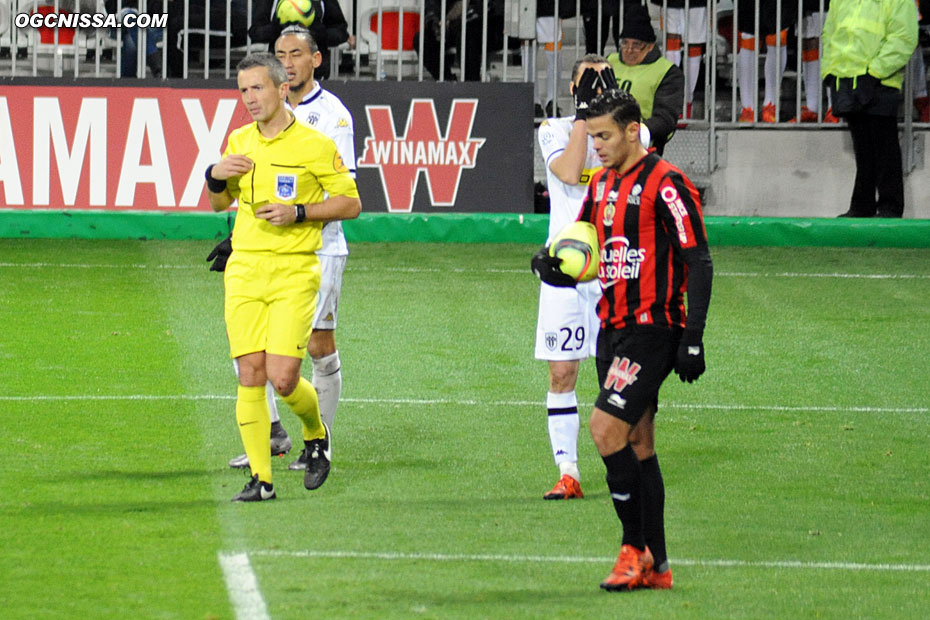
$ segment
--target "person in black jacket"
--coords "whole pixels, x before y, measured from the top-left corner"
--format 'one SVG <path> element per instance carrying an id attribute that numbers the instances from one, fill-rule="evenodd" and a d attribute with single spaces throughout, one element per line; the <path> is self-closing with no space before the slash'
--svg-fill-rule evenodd
<path id="1" fill-rule="evenodd" d="M 423 63 L 428 72 L 437 80 L 451 81 L 457 79 L 451 68 L 456 57 L 450 50 L 458 50 L 458 56 L 461 57 L 462 37 L 462 0 L 447 0 L 446 5 L 446 14 L 444 18 L 441 14 L 441 2 L 437 0 L 426 0 L 424 10 L 424 27 L 414 36 L 413 45 L 415 50 L 420 50 L 420 37 L 423 36 Z M 467 5 L 465 20 L 465 48 L 463 65 L 464 79 L 468 81 L 480 81 L 483 31 L 483 3 L 472 0 Z M 488 0 L 487 47 L 489 52 L 503 49 L 503 32 L 504 8 L 502 0 Z M 445 29 L 445 59 L 442 74 L 440 72 L 440 59 L 443 29 Z"/>
<path id="2" fill-rule="evenodd" d="M 324 79 L 329 76 L 330 60 L 330 48 L 350 40 L 348 25 L 338 0 L 313 0 L 316 16 L 312 24 L 307 27 L 317 44 L 322 57 L 322 64 L 314 71 L 315 79 Z M 286 24 L 280 23 L 275 13 L 277 0 L 252 0 L 252 25 L 247 31 L 252 42 L 268 43 L 270 52 L 274 53 L 274 44 Z"/>

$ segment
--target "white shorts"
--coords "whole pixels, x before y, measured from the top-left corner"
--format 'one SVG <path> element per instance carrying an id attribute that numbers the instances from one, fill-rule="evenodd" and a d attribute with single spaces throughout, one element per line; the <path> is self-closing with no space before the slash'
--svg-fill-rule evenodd
<path id="1" fill-rule="evenodd" d="M 685 10 L 682 8 L 667 8 L 667 23 L 666 32 L 670 34 L 678 34 L 682 39 L 682 43 L 686 38 L 688 44 L 704 44 L 707 40 L 707 11 L 706 7 L 693 7 L 688 9 L 687 35 L 685 38 Z"/>
<path id="2" fill-rule="evenodd" d="M 313 318 L 312 330 L 335 330 L 337 326 L 338 303 L 341 292 L 342 279 L 346 264 L 347 256 L 340 256 L 318 255 L 320 260 L 322 276 L 317 298 L 316 311 Z"/>
<path id="3" fill-rule="evenodd" d="M 536 335 L 535 352 L 536 359 L 551 361 L 581 360 L 596 354 L 596 342 L 600 324 L 596 311 L 597 303 L 601 296 L 601 288 L 597 281 L 579 284 L 576 288 L 565 288 L 553 287 L 545 283 L 541 284 Z"/>
<path id="4" fill-rule="evenodd" d="M 823 25 L 825 20 L 826 14 L 818 11 L 817 12 L 805 13 L 802 19 L 802 38 L 819 38 L 823 29 Z"/>
<path id="5" fill-rule="evenodd" d="M 555 17 L 550 16 L 548 17 L 538 17 L 536 21 L 537 43 L 542 44 L 547 44 L 551 47 L 556 41 L 556 21 Z M 561 48 L 562 31 L 561 30 L 561 20 L 559 20 L 559 40 Z"/>

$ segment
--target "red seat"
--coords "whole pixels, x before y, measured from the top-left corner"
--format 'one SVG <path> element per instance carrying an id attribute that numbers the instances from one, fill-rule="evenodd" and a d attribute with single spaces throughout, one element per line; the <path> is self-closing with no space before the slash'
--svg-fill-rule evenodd
<path id="1" fill-rule="evenodd" d="M 381 39 L 382 50 L 389 51 L 397 51 L 399 35 L 399 11 L 394 10 L 388 11 L 384 10 L 382 14 L 383 33 Z M 405 12 L 403 16 L 403 46 L 401 51 L 414 51 L 413 39 L 420 27 L 420 16 L 418 12 Z M 371 31 L 377 35 L 378 29 L 378 13 L 371 14 L 369 25 Z"/>

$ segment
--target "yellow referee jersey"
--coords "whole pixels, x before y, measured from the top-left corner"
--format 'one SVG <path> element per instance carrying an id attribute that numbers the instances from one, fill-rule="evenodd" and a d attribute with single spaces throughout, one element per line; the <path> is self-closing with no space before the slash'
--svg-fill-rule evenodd
<path id="1" fill-rule="evenodd" d="M 253 215 L 256 209 L 267 203 L 298 204 L 311 204 L 324 201 L 325 192 L 330 196 L 341 195 L 358 198 L 357 185 L 342 160 L 332 139 L 306 124 L 293 120 L 289 126 L 271 139 L 263 137 L 254 122 L 233 131 L 230 135 L 224 157 L 233 154 L 245 155 L 255 162 L 252 171 L 241 176 L 228 179 L 227 187 L 232 196 L 238 199 L 239 203 L 232 239 L 233 250 L 241 251 L 270 252 L 285 254 L 310 253 L 320 249 L 322 223 L 309 221 L 287 226 L 275 226 Z"/>

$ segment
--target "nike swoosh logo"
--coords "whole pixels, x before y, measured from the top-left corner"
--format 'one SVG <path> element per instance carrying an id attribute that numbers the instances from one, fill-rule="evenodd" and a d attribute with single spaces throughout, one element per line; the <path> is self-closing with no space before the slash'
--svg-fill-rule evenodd
<path id="1" fill-rule="evenodd" d="M 263 484 L 260 489 L 261 500 L 266 500 L 271 498 L 275 495 L 273 490 L 269 491 Z"/>
<path id="2" fill-rule="evenodd" d="M 631 496 L 629 493 L 623 494 L 611 493 L 611 497 L 619 501 L 623 501 L 624 502 L 629 500 Z"/>
<path id="3" fill-rule="evenodd" d="M 241 427 L 257 423 L 257 420 L 253 421 L 243 423 L 239 423 L 240 428 Z"/>
<path id="4" fill-rule="evenodd" d="M 299 350 L 306 349 L 307 347 L 307 345 L 301 346 L 302 345 L 297 345 L 297 349 Z"/>
<path id="5" fill-rule="evenodd" d="M 323 454 L 327 461 L 331 461 L 332 446 L 332 442 L 331 433 L 328 425 L 323 424 L 326 431 L 326 436 L 327 442 L 326 447 L 323 451 Z"/>

